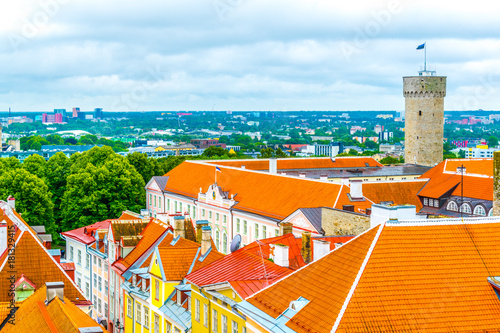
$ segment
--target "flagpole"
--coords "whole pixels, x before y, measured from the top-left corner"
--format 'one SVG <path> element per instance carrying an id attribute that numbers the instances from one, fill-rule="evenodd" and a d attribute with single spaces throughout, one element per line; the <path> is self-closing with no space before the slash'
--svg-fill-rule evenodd
<path id="1" fill-rule="evenodd" d="M 214 171 L 215 169 L 215 184 L 217 184 L 217 167 L 215 167 Z"/>
<path id="2" fill-rule="evenodd" d="M 424 44 L 424 71 L 426 71 L 426 41 Z"/>

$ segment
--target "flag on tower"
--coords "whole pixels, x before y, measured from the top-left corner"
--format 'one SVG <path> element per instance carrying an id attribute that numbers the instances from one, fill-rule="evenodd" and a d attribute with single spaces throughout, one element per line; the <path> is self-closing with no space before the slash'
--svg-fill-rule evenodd
<path id="1" fill-rule="evenodd" d="M 220 168 L 216 166 L 216 170 L 217 172 L 221 172 L 221 169 Z"/>
<path id="2" fill-rule="evenodd" d="M 424 43 L 420 45 L 415 49 L 418 50 L 426 48 L 425 47 L 425 43 Z"/>

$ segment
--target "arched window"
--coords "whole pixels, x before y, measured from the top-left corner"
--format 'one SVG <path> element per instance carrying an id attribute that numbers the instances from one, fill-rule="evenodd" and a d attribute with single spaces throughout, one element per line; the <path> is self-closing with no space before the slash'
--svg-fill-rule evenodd
<path id="1" fill-rule="evenodd" d="M 472 212 L 471 206 L 469 204 L 465 203 L 463 204 L 462 204 L 460 208 L 460 212 L 466 213 L 467 214 L 471 214 Z"/>
<path id="2" fill-rule="evenodd" d="M 222 252 L 225 254 L 227 254 L 227 235 L 224 231 L 223 233 L 222 240 Z"/>
<path id="3" fill-rule="evenodd" d="M 493 208 L 491 208 L 488 213 L 488 216 L 493 216 Z"/>
<path id="4" fill-rule="evenodd" d="M 215 244 L 218 250 L 220 247 L 220 234 L 218 230 L 216 230 L 216 237 Z"/>
<path id="5" fill-rule="evenodd" d="M 474 209 L 474 215 L 486 216 L 486 211 L 484 207 L 480 204 L 478 204 Z"/>
<path id="6" fill-rule="evenodd" d="M 458 211 L 458 206 L 456 202 L 454 201 L 449 201 L 449 202 L 446 209 L 449 211 Z"/>

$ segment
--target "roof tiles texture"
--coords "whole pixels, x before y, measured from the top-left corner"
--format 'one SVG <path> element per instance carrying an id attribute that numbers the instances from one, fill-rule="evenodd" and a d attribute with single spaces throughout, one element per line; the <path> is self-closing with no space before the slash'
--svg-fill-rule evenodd
<path id="1" fill-rule="evenodd" d="M 500 259 L 498 255 L 500 240 L 500 223 L 461 224 L 457 222 L 446 224 L 403 226 L 387 224 L 382 228 L 379 239 L 374 243 L 374 234 L 380 227 L 374 228 L 314 263 L 280 281 L 250 298 L 250 302 L 275 318 L 287 308 L 290 302 L 302 296 L 311 301 L 288 322 L 287 326 L 298 332 L 330 332 L 352 285 L 356 287 L 340 320 L 337 332 L 500 332 L 500 302 L 486 278 L 500 274 Z M 358 284 L 354 284 L 361 261 L 368 257 L 366 268 L 362 270 Z M 373 240 L 374 248 L 370 255 L 368 249 Z"/>

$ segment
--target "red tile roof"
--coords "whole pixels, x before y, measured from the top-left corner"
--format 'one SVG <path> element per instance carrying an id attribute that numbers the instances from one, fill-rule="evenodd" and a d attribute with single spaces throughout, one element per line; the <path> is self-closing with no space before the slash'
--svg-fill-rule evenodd
<path id="1" fill-rule="evenodd" d="M 0 221 L 6 220 L 11 225 L 16 225 L 18 229 L 15 238 L 15 260 L 11 268 L 5 251 L 0 258 L 0 266 L 2 269 L 0 272 L 0 279 L 6 282 L 14 270 L 19 276 L 23 274 L 39 288 L 45 285 L 46 282 L 53 282 L 62 281 L 65 285 L 65 295 L 73 302 L 77 304 L 88 304 L 83 294 L 76 285 L 47 251 L 34 232 L 16 213 L 13 221 L 12 219 L 11 210 L 6 203 L 0 201 Z M 10 285 L 6 283 L 0 283 L 0 302 L 9 301 L 8 290 Z"/>
<path id="2" fill-rule="evenodd" d="M 105 229 L 108 230 L 111 220 L 105 220 L 103 221 L 97 222 L 91 225 L 68 231 L 60 233 L 64 236 L 71 238 L 76 240 L 82 243 L 87 245 L 95 242 L 95 230 Z"/>
<path id="3" fill-rule="evenodd" d="M 384 166 L 371 157 L 338 157 L 336 158 L 293 158 L 277 159 L 277 166 L 278 170 L 303 169 L 309 169 L 328 168 L 332 169 L 337 168 L 366 168 L 367 166 L 372 167 L 382 167 Z M 225 166 L 240 168 L 244 165 L 246 169 L 255 170 L 269 170 L 269 159 L 260 159 L 258 160 L 224 160 L 210 161 L 209 163 Z"/>
<path id="4" fill-rule="evenodd" d="M 300 253 L 300 245 L 292 234 L 261 240 L 254 242 L 218 260 L 211 264 L 188 275 L 186 279 L 190 282 L 200 287 L 219 283 L 228 282 L 243 299 L 248 297 L 257 291 L 267 286 L 294 271 L 290 268 L 282 267 L 268 260 L 269 256 L 269 244 L 283 244 L 289 246 L 289 256 L 290 266 L 297 269 L 306 265 Z"/>
<path id="5" fill-rule="evenodd" d="M 464 197 L 493 201 L 493 163 L 492 159 L 454 159 L 452 160 L 445 160 L 430 170 L 423 174 L 420 178 L 425 179 L 430 179 L 426 186 L 418 194 L 422 197 L 439 198 L 447 193 L 457 196 L 461 196 L 462 188 L 461 182 L 462 178 L 461 172 L 457 172 L 457 168 L 463 165 L 466 169 L 463 178 L 463 193 Z"/>
<path id="6" fill-rule="evenodd" d="M 97 327 L 101 328 L 103 332 L 107 332 L 104 328 L 98 324 L 75 305 L 68 298 L 64 297 L 64 301 L 56 297 L 49 303 L 45 305 L 46 295 L 46 287 L 43 286 L 27 299 L 21 303 L 18 310 L 16 311 L 14 319 L 15 325 L 7 324 L 1 332 L 31 333 L 35 332 L 40 333 L 53 333 L 57 332 L 78 333 L 80 328 L 87 327 Z"/>
<path id="7" fill-rule="evenodd" d="M 388 223 L 371 229 L 333 252 L 252 296 L 247 301 L 274 318 L 283 313 L 293 301 L 302 296 L 310 302 L 285 324 L 295 332 L 331 332 L 337 322 L 336 332 L 495 332 L 500 332 L 500 301 L 486 278 L 500 275 L 500 256 L 498 256 L 500 240 L 500 222 L 484 220 L 474 223 L 464 223 L 459 220 L 432 220 L 411 224 Z"/>

